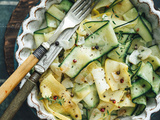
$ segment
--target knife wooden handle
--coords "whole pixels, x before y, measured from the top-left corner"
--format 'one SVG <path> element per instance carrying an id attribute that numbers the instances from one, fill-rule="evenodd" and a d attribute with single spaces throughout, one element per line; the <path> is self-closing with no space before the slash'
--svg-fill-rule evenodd
<path id="1" fill-rule="evenodd" d="M 41 75 L 39 73 L 35 72 L 34 72 L 30 78 L 28 79 L 20 90 L 12 101 L 11 103 L 5 111 L 1 117 L 0 120 L 11 120 L 22 105 L 23 103 L 26 99 L 29 94 L 36 84 L 36 83 L 39 79 Z"/>
<path id="2" fill-rule="evenodd" d="M 34 52 L 34 53 L 29 56 L 17 69 L 5 82 L 1 85 L 0 90 L 0 105 L 13 90 L 20 82 L 25 76 L 33 67 L 43 56 L 47 51 L 48 50 L 44 47 L 42 46 L 44 45 L 40 45 Z"/>
<path id="3" fill-rule="evenodd" d="M 38 60 L 32 53 L 22 64 L 22 65 L 18 67 L 16 71 L 3 83 L 0 88 L 0 94 L 1 92 L 0 97 L 0 105 L 5 99 L 13 90 L 20 82 L 25 76 L 32 68 L 38 61 Z"/>

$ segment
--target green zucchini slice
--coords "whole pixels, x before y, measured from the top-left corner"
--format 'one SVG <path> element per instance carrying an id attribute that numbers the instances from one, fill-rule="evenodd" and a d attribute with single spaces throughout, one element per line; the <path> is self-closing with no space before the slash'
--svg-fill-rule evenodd
<path id="1" fill-rule="evenodd" d="M 151 42 L 152 40 L 152 34 L 148 28 L 145 24 L 142 17 L 139 15 L 138 19 L 138 23 L 137 24 L 134 28 L 135 31 L 147 42 Z"/>
<path id="2" fill-rule="evenodd" d="M 110 51 L 118 46 L 118 42 L 115 34 L 111 25 L 109 21 L 106 24 L 101 27 L 91 35 L 87 38 L 86 39 L 84 44 L 80 46 L 77 46 L 73 49 L 72 50 L 60 65 L 61 72 L 62 71 L 63 71 L 69 76 L 72 78 L 74 78 L 86 65 L 95 60 L 99 58 Z M 107 35 L 106 33 L 107 31 Z M 75 61 L 76 59 L 76 63 Z"/>
<path id="3" fill-rule="evenodd" d="M 138 80 L 132 84 L 131 90 L 131 94 L 132 100 L 133 101 L 137 98 L 145 94 L 150 90 L 151 90 L 152 87 L 150 83 L 149 84 L 146 80 L 142 79 L 140 79 Z"/>

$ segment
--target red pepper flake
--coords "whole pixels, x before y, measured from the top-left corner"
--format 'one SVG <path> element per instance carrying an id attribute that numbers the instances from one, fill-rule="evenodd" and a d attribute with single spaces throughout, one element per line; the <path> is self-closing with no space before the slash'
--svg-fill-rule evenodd
<path id="1" fill-rule="evenodd" d="M 53 96 L 53 98 L 55 101 L 58 97 L 57 96 Z"/>
<path id="2" fill-rule="evenodd" d="M 138 27 L 136 31 L 139 32 L 140 29 Z"/>
<path id="3" fill-rule="evenodd" d="M 79 45 L 75 44 L 76 47 Z"/>
<path id="4" fill-rule="evenodd" d="M 99 111 L 104 112 L 105 110 L 105 108 L 101 108 L 101 110 Z"/>
<path id="5" fill-rule="evenodd" d="M 112 101 L 115 105 L 116 101 L 115 99 L 111 99 L 110 97 L 110 101 Z"/>
<path id="6" fill-rule="evenodd" d="M 153 81 L 155 78 L 156 77 L 153 77 Z"/>
<path id="7" fill-rule="evenodd" d="M 115 104 L 116 102 L 116 100 L 111 101 Z"/>
<path id="8" fill-rule="evenodd" d="M 86 36 L 87 37 L 90 35 L 87 33 Z"/>
<path id="9" fill-rule="evenodd" d="M 93 50 L 96 48 L 93 46 L 92 49 Z"/>
<path id="10" fill-rule="evenodd" d="M 117 4 L 122 5 L 122 3 L 120 2 Z"/>
<path id="11" fill-rule="evenodd" d="M 120 108 L 120 106 L 117 107 Z"/>
<path id="12" fill-rule="evenodd" d="M 6 94 L 8 91 L 5 91 Z"/>
<path id="13" fill-rule="evenodd" d="M 107 4 L 106 8 L 110 8 L 109 4 L 108 6 Z"/>
<path id="14" fill-rule="evenodd" d="M 124 78 L 120 79 L 120 83 L 124 83 L 124 79 L 122 79 Z"/>
<path id="15" fill-rule="evenodd" d="M 78 61 L 75 59 L 72 61 L 75 63 Z"/>

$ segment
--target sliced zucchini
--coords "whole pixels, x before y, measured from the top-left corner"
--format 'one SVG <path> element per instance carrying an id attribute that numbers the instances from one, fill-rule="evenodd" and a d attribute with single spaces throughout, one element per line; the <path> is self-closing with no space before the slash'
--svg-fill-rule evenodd
<path id="1" fill-rule="evenodd" d="M 130 68 L 130 69 L 134 74 L 131 78 L 131 80 L 132 82 L 138 79 L 139 77 L 138 78 L 137 74 L 140 69 L 140 68 L 144 66 L 144 63 L 142 61 L 140 62 L 136 65 L 132 65 Z"/>
<path id="2" fill-rule="evenodd" d="M 154 70 L 157 70 L 160 66 L 160 59 L 158 57 L 151 55 L 147 58 L 147 59 L 142 62 L 150 62 L 152 65 Z"/>
<path id="3" fill-rule="evenodd" d="M 152 91 L 146 94 L 146 96 L 151 98 L 155 98 L 159 91 L 160 87 L 159 88 L 160 84 L 160 76 L 158 75 L 153 71 L 153 78 L 152 87 Z"/>
<path id="4" fill-rule="evenodd" d="M 155 94 L 157 95 L 160 89 L 160 86 L 159 88 L 160 84 L 160 76 L 158 75 L 154 72 L 153 73 L 153 79 L 152 88 Z"/>
<path id="5" fill-rule="evenodd" d="M 87 96 L 91 91 L 90 86 L 90 85 L 86 83 L 81 84 L 75 83 L 73 88 L 72 91 L 73 95 L 74 93 L 74 97 L 71 99 L 76 103 L 77 103 Z"/>
<path id="6" fill-rule="evenodd" d="M 91 92 L 82 100 L 87 104 L 88 108 L 92 108 L 97 106 L 99 102 L 99 98 L 98 95 L 95 84 L 94 84 L 90 86 Z"/>
<path id="7" fill-rule="evenodd" d="M 124 21 L 124 20 L 119 18 L 119 17 L 116 16 L 118 15 L 114 15 L 110 13 L 105 13 L 107 14 L 103 14 L 102 19 L 103 20 L 110 20 L 115 32 L 117 33 L 122 32 L 126 34 L 128 34 L 133 33 L 131 34 L 136 33 L 133 28 L 134 28 L 135 24 L 134 21 L 136 21 L 138 17 L 136 17 L 136 18 L 129 21 Z"/>
<path id="8" fill-rule="evenodd" d="M 104 7 L 106 8 L 108 6 L 109 7 L 112 3 L 112 1 L 106 0 L 100 0 L 96 6 L 93 8 L 97 10 Z M 119 0 L 114 0 L 117 1 Z"/>
<path id="9" fill-rule="evenodd" d="M 146 97 L 151 98 L 155 98 L 156 96 L 156 94 L 152 91 L 147 93 L 146 92 Z"/>
<path id="10" fill-rule="evenodd" d="M 44 107 L 52 114 L 59 118 L 59 119 L 63 119 L 67 120 L 69 119 L 64 118 L 62 114 L 66 115 L 66 114 L 71 116 L 74 119 L 82 119 L 81 117 L 81 113 L 79 108 L 77 104 L 73 102 L 71 97 L 70 96 L 69 92 L 67 92 L 65 87 L 59 82 L 56 80 L 52 74 L 49 74 L 40 84 L 40 90 L 43 96 L 41 96 L 45 99 L 42 99 L 43 104 L 44 102 Z M 56 100 L 53 99 L 53 96 L 56 96 Z"/>
<path id="11" fill-rule="evenodd" d="M 117 112 L 117 115 L 120 117 L 132 116 L 135 112 L 136 108 L 137 107 L 124 107 L 120 108 Z"/>
<path id="12" fill-rule="evenodd" d="M 105 62 L 107 58 L 107 54 L 104 54 L 101 58 L 100 63 L 101 61 L 101 63 L 102 68 L 105 64 Z"/>
<path id="13" fill-rule="evenodd" d="M 91 35 L 92 34 L 99 28 L 106 24 L 108 21 L 87 21 L 89 22 L 85 22 L 83 25 L 84 32 L 85 30 L 86 32 L 86 34 Z"/>
<path id="14" fill-rule="evenodd" d="M 50 32 L 54 30 L 56 30 L 52 27 L 47 27 L 42 29 L 41 29 L 34 32 L 34 34 L 45 34 Z"/>
<path id="15" fill-rule="evenodd" d="M 34 34 L 34 38 L 37 49 L 45 40 L 44 35 L 42 34 Z"/>
<path id="16" fill-rule="evenodd" d="M 105 25 L 100 28 L 87 38 L 86 39 L 85 43 L 81 46 L 76 46 L 69 54 L 64 60 L 61 64 L 60 67 L 61 71 L 65 72 L 66 74 L 72 78 L 76 76 L 85 66 L 94 60 L 98 59 L 99 58 L 113 49 L 117 47 L 118 43 L 117 39 L 112 27 L 108 21 Z M 109 33 L 107 34 L 106 35 L 106 30 Z"/>
<path id="17" fill-rule="evenodd" d="M 141 79 L 138 79 L 136 82 L 132 83 L 131 92 L 132 101 L 133 101 L 137 98 L 145 94 L 150 90 L 151 90 L 152 87 L 150 83 L 145 80 Z"/>
<path id="18" fill-rule="evenodd" d="M 158 46 L 159 45 L 154 45 L 150 47 L 149 47 L 152 51 L 152 55 L 155 56 L 157 56 L 160 60 L 160 50 Z"/>
<path id="19" fill-rule="evenodd" d="M 48 13 L 46 11 L 45 15 L 48 28 L 49 27 L 57 28 L 60 23 L 60 21 L 55 18 Z"/>
<path id="20" fill-rule="evenodd" d="M 127 33 L 132 34 L 130 33 L 134 34 L 137 32 L 134 30 L 135 22 L 138 18 L 137 16 L 136 18 L 130 21 L 125 22 L 127 21 L 124 22 L 126 23 L 120 24 L 120 25 L 115 22 L 116 27 L 115 25 L 114 30 L 116 33 L 117 33 L 121 31 L 124 33 Z"/>
<path id="21" fill-rule="evenodd" d="M 79 34 L 77 34 L 76 41 L 77 42 L 75 42 L 77 46 L 79 45 L 83 45 L 85 42 L 85 37 Z"/>
<path id="22" fill-rule="evenodd" d="M 97 107 L 99 110 L 104 109 L 104 113 L 108 115 L 109 114 L 116 108 L 114 107 L 118 107 L 116 105 L 110 102 L 105 102 L 101 100 Z"/>
<path id="23" fill-rule="evenodd" d="M 129 69 L 128 70 L 128 71 L 130 78 L 132 77 L 134 73 Z"/>
<path id="24" fill-rule="evenodd" d="M 119 45 L 116 49 L 112 50 L 109 54 L 108 52 L 108 56 L 107 54 L 108 58 L 110 58 L 117 61 L 121 62 L 125 62 L 125 57 L 126 59 L 127 54 L 126 54 L 130 46 L 131 42 L 131 41 L 128 42 L 123 44 L 119 44 Z"/>
<path id="25" fill-rule="evenodd" d="M 89 111 L 88 118 L 90 120 L 97 120 L 101 118 L 102 117 L 102 113 L 99 109 L 95 108 L 93 110 Z"/>
<path id="26" fill-rule="evenodd" d="M 47 33 L 54 31 L 55 29 L 51 27 L 47 27 L 42 29 L 41 29 L 34 32 L 34 35 L 35 43 L 37 47 L 41 45 L 42 43 L 42 42 L 46 41 L 46 37 L 45 34 L 49 34 Z"/>
<path id="27" fill-rule="evenodd" d="M 123 32 L 121 30 L 120 32 L 116 34 L 118 41 L 122 44 L 126 43 L 127 41 L 131 41 L 132 34 L 123 34 Z"/>
<path id="28" fill-rule="evenodd" d="M 111 89 L 107 89 L 109 90 L 106 90 L 102 96 L 99 98 L 105 102 L 107 102 L 114 103 L 117 107 L 119 104 L 117 103 L 119 103 L 125 92 L 125 90 L 123 89 L 118 90 L 114 91 L 111 90 Z"/>
<path id="29" fill-rule="evenodd" d="M 135 65 L 137 65 L 140 61 L 147 60 L 145 59 L 149 58 L 149 56 L 150 56 L 152 52 L 149 48 L 141 46 L 136 50 L 135 49 L 129 57 L 129 62 L 130 62 Z"/>
<path id="30" fill-rule="evenodd" d="M 108 9 L 107 12 L 111 12 L 116 13 L 119 17 L 121 16 L 128 11 L 133 8 L 133 7 L 132 3 L 128 0 L 122 0 L 118 2 L 117 1 L 115 5 L 115 2 L 112 6 L 111 4 L 109 11 Z M 113 11 L 114 9 L 114 12 Z"/>
<path id="31" fill-rule="evenodd" d="M 133 8 L 131 9 L 124 14 L 123 15 L 124 20 L 126 21 L 130 21 L 134 19 L 138 16 L 138 12 L 137 12 L 136 8 Z M 135 22 L 135 24 L 137 24 L 137 20 L 133 22 Z"/>
<path id="32" fill-rule="evenodd" d="M 83 83 L 84 84 L 79 84 L 75 83 L 73 89 L 74 87 L 73 92 L 74 90 L 73 94 L 74 93 L 79 97 L 85 97 L 86 95 L 86 93 L 91 93 L 90 92 L 91 91 L 90 88 L 89 84 Z M 88 91 L 89 91 L 89 92 L 88 92 Z"/>
<path id="33" fill-rule="evenodd" d="M 60 4 L 55 5 L 55 8 L 56 6 L 59 10 L 64 11 L 66 12 L 64 13 L 67 13 L 73 4 L 74 3 L 69 0 L 62 0 Z"/>
<path id="34" fill-rule="evenodd" d="M 48 33 L 45 33 L 44 36 L 45 42 L 49 40 L 50 38 L 51 36 L 52 38 L 53 33 L 54 35 L 55 30 Z"/>
<path id="35" fill-rule="evenodd" d="M 79 29 L 77 31 L 78 36 L 81 36 L 79 37 L 78 38 L 77 42 L 79 39 L 81 37 L 88 36 L 92 34 L 98 29 L 108 22 L 109 21 L 91 21 L 85 22 L 85 20 L 83 24 L 83 21 L 80 25 Z"/>
<path id="36" fill-rule="evenodd" d="M 99 97 L 102 98 L 103 97 L 103 93 L 110 88 L 110 87 L 104 78 L 105 78 L 105 72 L 103 68 L 102 67 L 98 67 L 98 68 L 92 70 L 92 75 L 95 82 L 96 87 Z"/>
<path id="37" fill-rule="evenodd" d="M 137 105 L 133 103 L 131 97 L 132 96 L 128 93 L 125 93 L 121 99 L 121 100 L 118 104 L 119 107 L 135 107 Z"/>
<path id="38" fill-rule="evenodd" d="M 135 31 L 147 42 L 151 42 L 152 40 L 152 34 L 143 21 L 141 16 L 139 15 L 138 19 L 138 23 L 137 24 L 134 28 Z"/>
<path id="39" fill-rule="evenodd" d="M 141 15 L 141 18 L 144 23 L 151 33 L 152 33 L 152 27 L 149 21 L 148 21 L 143 17 Z"/>
<path id="40" fill-rule="evenodd" d="M 63 17 L 64 19 L 65 13 L 60 10 L 54 5 L 52 5 L 46 12 L 48 13 L 57 19 L 57 20 L 62 21 Z"/>
<path id="41" fill-rule="evenodd" d="M 153 69 L 151 63 L 147 62 L 146 64 L 145 62 L 145 65 L 140 67 L 139 71 L 137 72 L 137 76 L 138 76 L 145 80 L 152 85 L 153 79 Z"/>
<path id="42" fill-rule="evenodd" d="M 90 85 L 92 85 L 94 82 L 94 78 L 92 76 L 92 70 L 97 68 L 98 66 L 99 68 L 100 63 L 97 61 L 93 61 L 95 62 L 92 62 L 88 65 L 76 76 L 74 80 L 75 82 L 80 84 L 87 83 Z"/>
<path id="43" fill-rule="evenodd" d="M 142 95 L 144 96 L 141 96 L 133 100 L 134 103 L 138 104 L 138 107 L 135 113 L 136 116 L 141 114 L 145 109 L 147 104 L 146 96 Z"/>
<path id="44" fill-rule="evenodd" d="M 131 83 L 128 71 L 128 66 L 125 64 L 121 62 L 118 62 L 113 60 L 107 59 L 105 65 L 106 78 L 107 82 L 111 88 L 112 91 L 123 89 L 128 88 L 126 87 L 131 87 Z"/>
<path id="45" fill-rule="evenodd" d="M 146 105 L 140 104 L 140 106 L 139 104 L 135 113 L 136 117 L 137 116 L 143 113 L 146 107 Z"/>
<path id="46" fill-rule="evenodd" d="M 129 49 L 127 53 L 131 54 L 134 50 L 136 50 L 141 46 L 147 47 L 146 46 L 146 42 L 140 37 L 134 39 L 133 40 Z"/>

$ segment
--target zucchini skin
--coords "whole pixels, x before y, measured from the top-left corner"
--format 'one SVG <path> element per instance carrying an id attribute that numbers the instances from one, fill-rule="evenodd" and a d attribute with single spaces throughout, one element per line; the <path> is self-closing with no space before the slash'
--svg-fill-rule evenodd
<path id="1" fill-rule="evenodd" d="M 79 46 L 75 46 L 63 61 L 59 66 L 62 71 L 65 66 L 66 63 L 71 66 L 69 66 L 69 72 L 67 71 L 68 73 L 64 72 L 72 78 L 76 77 L 83 69 L 85 67 L 90 63 L 94 61 L 103 56 L 103 55 L 108 53 L 117 47 L 118 47 L 118 41 L 114 32 L 112 26 L 111 26 L 109 21 L 106 21 L 106 24 L 105 24 L 98 29 L 85 39 L 85 43 L 83 45 Z M 80 62 L 76 64 L 73 64 L 73 59 L 75 59 Z M 107 37 L 110 39 L 99 38 L 100 35 L 106 35 L 103 37 Z M 95 46 L 99 46 L 97 48 L 93 49 L 91 48 Z M 110 29 L 109 34 L 104 33 L 106 32 Z M 105 44 L 103 43 L 107 41 L 107 44 Z M 97 39 L 99 39 L 98 43 L 97 40 Z M 104 22 L 103 20 L 102 22 Z M 93 44 L 92 42 L 93 40 Z M 85 53 L 84 51 L 85 49 Z M 84 60 L 85 58 L 85 62 Z M 78 66 L 76 65 L 78 64 Z M 75 52 L 76 51 L 78 52 Z M 79 57 L 80 56 L 82 57 Z"/>

